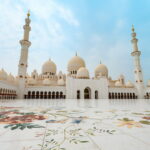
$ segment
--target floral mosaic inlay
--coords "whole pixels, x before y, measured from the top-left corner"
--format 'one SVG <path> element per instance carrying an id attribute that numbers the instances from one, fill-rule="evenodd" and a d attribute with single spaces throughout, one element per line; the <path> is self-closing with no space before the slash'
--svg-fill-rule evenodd
<path id="1" fill-rule="evenodd" d="M 16 143 L 19 141 L 21 142 L 20 147 L 16 147 L 17 150 L 62 150 L 91 149 L 96 150 L 103 146 L 102 138 L 106 138 L 112 139 L 117 137 L 119 141 L 119 136 L 123 135 L 129 138 L 134 138 L 130 135 L 128 134 L 129 130 L 132 135 L 132 130 L 136 129 L 137 132 L 143 130 L 143 131 L 148 129 L 150 133 L 150 116 L 149 112 L 133 112 L 129 110 L 119 110 L 115 109 L 105 110 L 98 110 L 97 108 L 79 109 L 51 108 L 33 107 L 29 108 L 23 107 L 0 107 L 0 141 L 1 143 L 5 142 L 6 143 L 12 140 L 12 142 Z M 139 136 L 136 140 L 143 141 L 144 137 L 140 138 Z M 148 147 L 149 142 L 145 142 L 145 147 Z M 5 145 L 6 149 L 11 149 L 11 147 Z"/>

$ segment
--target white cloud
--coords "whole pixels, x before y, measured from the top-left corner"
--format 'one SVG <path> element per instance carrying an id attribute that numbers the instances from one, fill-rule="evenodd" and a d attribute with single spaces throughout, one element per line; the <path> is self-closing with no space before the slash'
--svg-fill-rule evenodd
<path id="1" fill-rule="evenodd" d="M 71 11 L 66 9 L 61 6 L 58 7 L 58 12 L 60 13 L 62 18 L 64 19 L 69 23 L 76 26 L 80 26 L 79 25 L 78 19 L 77 21 L 72 14 L 72 12 Z"/>
<path id="2" fill-rule="evenodd" d="M 47 0 L 43 2 L 42 0 L 29 0 L 31 1 L 22 0 L 26 6 L 27 7 L 31 10 L 31 12 L 35 14 L 35 16 L 38 16 L 38 18 L 46 20 L 46 19 L 50 19 L 51 16 L 52 18 L 54 14 L 56 18 L 57 17 L 61 17 L 62 18 L 68 23 L 75 26 L 79 26 L 79 22 L 78 21 L 74 16 L 71 10 L 61 5 L 55 1 L 53 0 Z"/>
<path id="3" fill-rule="evenodd" d="M 67 23 L 67 24 L 75 27 L 79 25 L 78 21 L 73 14 L 72 11 L 53 0 L 47 0 L 43 2 L 42 0 L 29 0 L 31 1 L 23 0 L 17 1 L 5 0 L 0 6 L 1 11 L 0 16 L 1 20 L 0 21 L 0 53 L 1 51 L 0 59 L 1 61 L 0 68 L 4 68 L 8 71 L 13 72 L 11 73 L 17 74 L 19 58 L 20 54 L 20 46 L 19 42 L 23 35 L 23 29 L 24 21 L 28 8 L 31 12 L 31 25 L 32 29 L 30 35 L 30 39 L 32 44 L 29 50 L 29 69 L 28 67 L 29 72 L 35 68 L 40 69 L 41 65 L 46 59 L 50 57 L 54 50 L 60 47 L 63 43 L 66 38 L 63 30 L 62 21 Z M 15 67 L 12 67 L 12 63 L 13 65 Z"/>

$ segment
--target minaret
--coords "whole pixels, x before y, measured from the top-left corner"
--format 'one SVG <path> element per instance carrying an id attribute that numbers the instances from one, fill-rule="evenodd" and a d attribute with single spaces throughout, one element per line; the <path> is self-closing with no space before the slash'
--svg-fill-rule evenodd
<path id="1" fill-rule="evenodd" d="M 24 32 L 23 38 L 24 39 L 20 40 L 21 48 L 21 52 L 18 68 L 18 72 L 19 88 L 18 97 L 19 99 L 23 99 L 24 97 L 24 93 L 25 85 L 26 77 L 27 69 L 28 63 L 27 65 L 28 57 L 28 48 L 30 47 L 31 43 L 29 40 L 29 33 L 31 29 L 30 24 L 31 21 L 29 17 L 30 17 L 30 13 L 28 11 L 27 16 L 27 18 L 25 20 L 25 25 L 23 26 Z"/>
<path id="2" fill-rule="evenodd" d="M 142 69 L 140 63 L 140 59 L 141 51 L 139 51 L 137 43 L 138 43 L 138 39 L 136 38 L 136 34 L 134 28 L 134 26 L 132 26 L 132 35 L 131 33 L 132 38 L 131 43 L 132 41 L 133 49 L 133 53 L 132 51 L 131 56 L 133 56 L 134 60 L 134 72 L 135 80 L 136 84 L 135 84 L 138 91 L 138 98 L 142 98 L 140 99 L 144 98 L 144 84 L 143 80 Z"/>

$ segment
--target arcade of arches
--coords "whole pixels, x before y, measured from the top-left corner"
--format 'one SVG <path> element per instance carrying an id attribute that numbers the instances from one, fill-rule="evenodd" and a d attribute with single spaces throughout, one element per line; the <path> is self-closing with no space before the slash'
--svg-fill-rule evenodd
<path id="1" fill-rule="evenodd" d="M 17 95 L 16 96 L 16 91 L 11 89 L 4 89 L 6 88 L 2 89 L 4 88 L 0 88 L 0 99 L 16 99 Z"/>
<path id="2" fill-rule="evenodd" d="M 109 93 L 109 99 L 137 99 L 137 95 L 136 97 L 135 93 L 115 93 L 111 92 L 113 93 Z"/>
<path id="3" fill-rule="evenodd" d="M 134 93 L 115 93 L 111 92 L 113 93 L 109 93 L 108 98 L 111 99 L 137 99 L 137 95 Z M 91 89 L 89 88 L 85 88 L 84 91 L 84 99 L 90 99 L 91 97 Z M 81 91 L 79 90 L 77 90 L 77 99 L 80 99 L 81 98 L 80 93 L 81 95 Z M 95 99 L 98 99 L 99 98 L 99 94 L 97 90 L 96 90 L 94 94 L 95 94 Z M 147 96 L 148 98 L 148 93 Z"/>
<path id="4" fill-rule="evenodd" d="M 59 91 L 54 92 L 54 91 L 52 92 L 40 91 L 28 91 L 27 95 L 24 96 L 25 99 L 65 99 L 66 97 L 63 92 L 57 92 Z M 134 94 L 136 93 L 119 93 L 111 92 L 111 94 L 110 92 L 108 96 L 109 98 L 110 99 L 137 99 L 137 95 Z M 15 90 L 6 89 L 0 88 L 0 99 L 16 99 L 17 95 Z M 91 97 L 91 89 L 89 88 L 85 88 L 84 91 L 84 99 L 90 99 Z M 77 90 L 77 99 L 80 99 L 81 97 L 81 91 L 79 90 Z M 94 94 L 96 100 L 97 99 L 99 98 L 99 92 L 96 90 Z M 150 97 L 150 93 L 146 93 L 145 98 L 149 99 Z"/>
<path id="5" fill-rule="evenodd" d="M 48 91 L 50 92 L 44 91 L 28 91 L 27 95 L 24 95 L 24 98 L 27 99 L 65 99 L 65 94 L 64 96 L 63 92 L 57 92 L 59 91 L 55 92 L 54 91 L 52 92 Z"/>

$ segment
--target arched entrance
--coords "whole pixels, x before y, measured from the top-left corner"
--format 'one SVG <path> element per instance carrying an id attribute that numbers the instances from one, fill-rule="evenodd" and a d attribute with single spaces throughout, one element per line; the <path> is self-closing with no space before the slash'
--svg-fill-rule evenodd
<path id="1" fill-rule="evenodd" d="M 80 90 L 77 90 L 77 99 L 80 99 Z"/>
<path id="2" fill-rule="evenodd" d="M 63 92 L 60 92 L 60 99 L 63 99 Z"/>
<path id="3" fill-rule="evenodd" d="M 37 91 L 36 94 L 36 98 L 39 99 L 39 91 Z"/>
<path id="4" fill-rule="evenodd" d="M 91 89 L 87 87 L 87 88 L 84 89 L 84 99 L 91 99 Z"/>
<path id="5" fill-rule="evenodd" d="M 96 89 L 95 94 L 95 99 L 98 99 L 98 91 Z"/>

